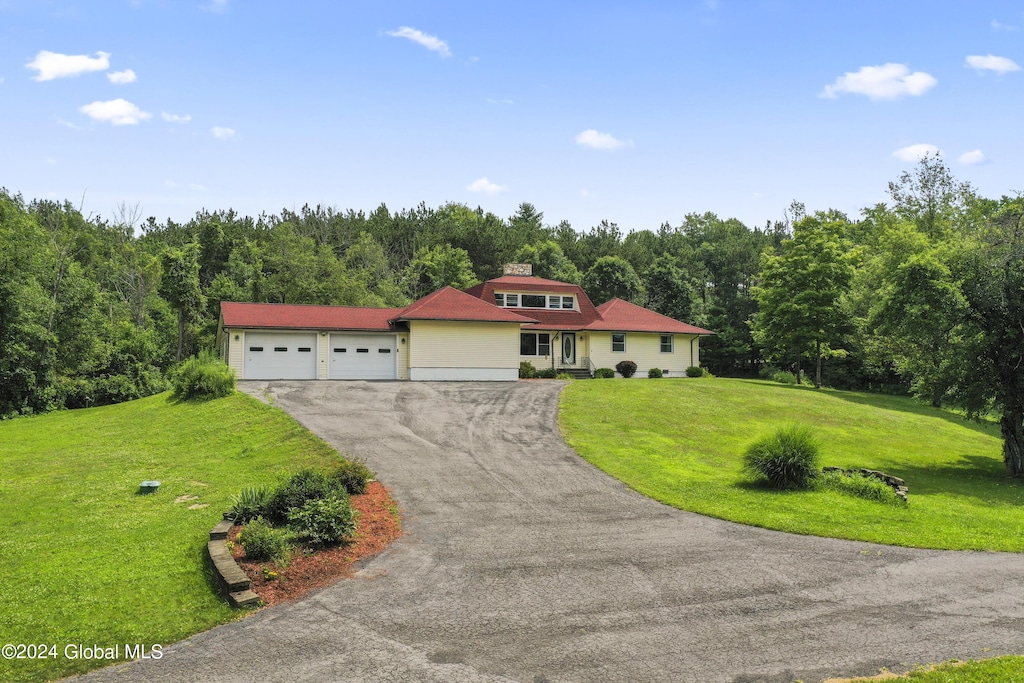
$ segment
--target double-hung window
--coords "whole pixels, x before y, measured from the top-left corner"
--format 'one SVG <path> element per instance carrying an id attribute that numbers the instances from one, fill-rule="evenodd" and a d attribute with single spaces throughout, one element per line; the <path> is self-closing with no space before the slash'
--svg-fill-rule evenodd
<path id="1" fill-rule="evenodd" d="M 674 348 L 673 343 L 673 335 L 660 335 L 660 351 L 663 353 L 673 353 Z"/>
<path id="2" fill-rule="evenodd" d="M 626 337 L 625 333 L 612 333 L 611 337 L 612 345 L 612 352 L 626 352 Z"/>
<path id="3" fill-rule="evenodd" d="M 521 342 L 520 355 L 525 356 L 549 356 L 551 352 L 550 333 L 526 332 L 521 332 Z"/>

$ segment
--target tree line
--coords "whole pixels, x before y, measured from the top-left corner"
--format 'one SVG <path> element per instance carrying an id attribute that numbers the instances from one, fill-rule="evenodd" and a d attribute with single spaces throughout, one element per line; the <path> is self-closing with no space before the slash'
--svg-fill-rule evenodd
<path id="1" fill-rule="evenodd" d="M 686 215 L 679 224 L 629 232 L 608 221 L 581 232 L 565 221 L 549 226 L 538 208 L 524 202 L 508 219 L 457 203 L 392 211 L 383 205 L 369 213 L 318 206 L 251 217 L 228 210 L 199 212 L 187 222 L 142 220 L 138 207 L 120 205 L 111 217 L 87 216 L 68 202 L 31 200 L 0 189 L 0 417 L 117 402 L 162 391 L 169 368 L 215 342 L 220 301 L 238 301 L 398 307 L 447 284 L 461 289 L 500 275 L 505 262 L 531 262 L 537 276 L 581 284 L 596 304 L 618 296 L 717 333 L 701 342 L 702 365 L 718 375 L 753 375 L 766 364 L 811 374 L 816 385 L 919 395 L 936 405 L 957 404 L 974 416 L 993 411 L 1000 416 L 1010 471 L 1023 473 L 1024 353 L 1024 204 L 1020 198 L 984 199 L 969 184 L 958 182 L 934 155 L 889 184 L 889 202 L 865 209 L 857 219 L 832 210 L 809 213 L 794 201 L 784 219 L 753 228 L 711 213 Z"/>

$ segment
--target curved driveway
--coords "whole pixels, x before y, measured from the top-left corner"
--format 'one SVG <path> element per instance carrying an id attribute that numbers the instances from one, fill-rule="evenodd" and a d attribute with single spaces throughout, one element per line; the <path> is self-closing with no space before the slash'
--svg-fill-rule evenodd
<path id="1" fill-rule="evenodd" d="M 245 391 L 272 394 L 277 404 L 341 451 L 363 457 L 393 491 L 405 514 L 405 536 L 362 568 L 355 580 L 343 581 L 300 602 L 272 608 L 165 648 L 163 659 L 103 669 L 87 679 L 118 681 L 725 681 L 812 681 L 833 675 L 874 674 L 883 666 L 901 670 L 918 663 L 1024 651 L 1024 558 L 1014 554 L 924 551 L 785 534 L 747 527 L 672 509 L 640 496 L 583 461 L 564 442 L 555 423 L 560 382 L 464 383 L 271 382 L 242 384 Z"/>

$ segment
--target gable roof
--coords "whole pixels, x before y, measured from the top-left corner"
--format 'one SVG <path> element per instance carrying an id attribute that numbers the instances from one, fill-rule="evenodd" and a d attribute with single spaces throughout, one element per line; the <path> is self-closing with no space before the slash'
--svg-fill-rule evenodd
<path id="1" fill-rule="evenodd" d="M 537 322 L 532 318 L 518 314 L 512 311 L 495 306 L 465 292 L 447 286 L 423 297 L 400 312 L 396 319 L 401 320 L 440 320 L 486 322 L 505 322 L 525 324 Z"/>
<path id="2" fill-rule="evenodd" d="M 393 329 L 392 322 L 403 309 L 397 308 L 346 307 L 332 306 L 257 303 L 221 302 L 221 309 L 224 327 L 233 328 L 314 329 L 323 329 L 327 330 L 344 329 L 372 331 L 388 331 Z"/>
<path id="3" fill-rule="evenodd" d="M 679 321 L 615 297 L 614 299 L 597 307 L 600 318 L 586 328 L 594 331 L 649 332 L 672 334 L 684 334 L 711 335 L 713 332 Z"/>

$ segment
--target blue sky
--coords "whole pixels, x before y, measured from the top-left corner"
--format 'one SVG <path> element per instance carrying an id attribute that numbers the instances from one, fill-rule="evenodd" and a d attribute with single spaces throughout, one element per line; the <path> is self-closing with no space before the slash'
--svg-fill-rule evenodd
<path id="1" fill-rule="evenodd" d="M 185 220 L 201 209 L 231 209 L 252 215 L 315 204 L 371 211 L 383 201 L 391 210 L 455 201 L 508 217 L 522 201 L 534 203 L 550 225 L 566 219 L 582 231 L 607 218 L 627 231 L 680 223 L 686 213 L 711 211 L 755 226 L 779 218 L 794 198 L 811 210 L 835 208 L 856 216 L 861 208 L 886 199 L 886 187 L 924 150 L 939 149 L 956 176 L 991 198 L 1023 189 L 1024 2 L 719 1 L 554 3 L 546 2 L 262 2 L 242 0 L 96 0 L 91 2 L 0 0 L 0 185 L 29 198 L 69 199 L 89 213 L 110 216 L 118 203 L 138 204 L 144 216 Z"/>

